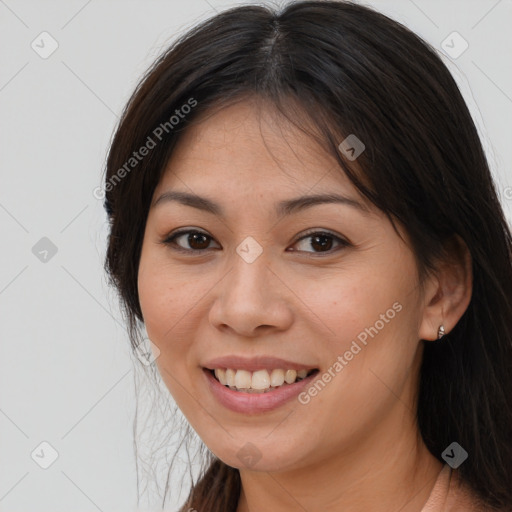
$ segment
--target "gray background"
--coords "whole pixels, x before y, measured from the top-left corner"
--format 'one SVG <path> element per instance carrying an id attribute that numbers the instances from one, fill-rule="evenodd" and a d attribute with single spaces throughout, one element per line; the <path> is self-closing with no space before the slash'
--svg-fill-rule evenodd
<path id="1" fill-rule="evenodd" d="M 114 293 L 108 288 L 102 268 L 107 230 L 106 217 L 92 190 L 100 184 L 107 147 L 118 116 L 143 71 L 177 34 L 217 11 L 242 2 L 222 2 L 213 0 L 145 1 L 70 0 L 62 1 L 0 0 L 0 230 L 1 234 L 0 303 L 0 511 L 135 511 L 136 490 L 131 425 L 134 407 L 133 362 Z M 441 43 L 455 30 L 470 44 L 467 50 L 456 58 L 447 58 L 477 121 L 508 216 L 512 220 L 511 124 L 512 102 L 512 75 L 511 42 L 512 0 L 413 0 L 365 2 L 402 22 L 441 50 Z M 58 44 L 56 52 L 44 59 L 31 47 L 32 42 L 48 52 L 51 41 L 39 35 L 46 30 Z M 39 465 L 51 462 L 51 448 L 40 443 L 49 442 L 59 457 L 45 470 Z M 461 50 L 460 41 L 452 40 L 453 51 Z"/>

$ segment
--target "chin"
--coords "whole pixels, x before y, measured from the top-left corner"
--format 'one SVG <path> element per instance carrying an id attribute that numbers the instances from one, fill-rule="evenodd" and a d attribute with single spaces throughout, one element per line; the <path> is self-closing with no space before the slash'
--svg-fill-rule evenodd
<path id="1" fill-rule="evenodd" d="M 301 454 L 297 452 L 297 448 L 293 446 L 286 448 L 279 449 L 279 444 L 275 442 L 267 442 L 267 444 L 248 441 L 238 442 L 231 441 L 229 446 L 210 449 L 220 460 L 229 466 L 236 468 L 242 471 L 271 472 L 280 472 L 298 469 L 301 465 Z M 241 446 L 233 450 L 233 445 Z"/>

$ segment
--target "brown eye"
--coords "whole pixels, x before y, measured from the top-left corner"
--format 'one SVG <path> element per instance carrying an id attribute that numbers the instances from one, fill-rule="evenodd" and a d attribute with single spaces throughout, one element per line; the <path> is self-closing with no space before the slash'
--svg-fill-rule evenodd
<path id="1" fill-rule="evenodd" d="M 195 230 L 187 230 L 178 232 L 165 239 L 163 243 L 175 246 L 176 249 L 190 252 L 207 250 L 211 240 L 214 239 L 205 233 Z M 181 239 L 180 243 L 176 242 Z"/>
<path id="2" fill-rule="evenodd" d="M 186 239 L 191 248 L 201 250 L 207 248 L 209 244 L 209 240 L 207 236 L 201 233 L 190 233 Z"/>
<path id="3" fill-rule="evenodd" d="M 331 249 L 333 244 L 333 237 L 324 235 L 315 235 L 311 237 L 311 247 L 317 249 L 322 252 Z"/>
<path id="4" fill-rule="evenodd" d="M 333 234 L 323 231 L 318 232 L 313 232 L 302 237 L 295 245 L 302 244 L 303 248 L 297 250 L 300 252 L 310 252 L 314 254 L 328 253 L 332 253 L 342 248 L 350 246 L 349 242 Z M 163 243 L 171 246 L 176 250 L 190 253 L 197 252 L 206 251 L 210 249 L 209 245 L 213 238 L 205 233 L 197 230 L 183 230 L 175 233 L 166 238 Z M 296 252 L 296 249 L 291 250 Z M 313 249 L 312 251 L 307 249 Z"/>
<path id="5" fill-rule="evenodd" d="M 333 251 L 333 245 L 337 243 L 339 248 L 347 247 L 351 244 L 339 237 L 328 232 L 321 232 L 316 232 L 310 233 L 300 239 L 299 240 L 296 245 L 302 243 L 303 249 L 299 249 L 299 251 L 316 253 L 333 252 L 337 250 L 336 247 Z M 307 248 L 313 249 L 313 251 L 308 251 Z"/>

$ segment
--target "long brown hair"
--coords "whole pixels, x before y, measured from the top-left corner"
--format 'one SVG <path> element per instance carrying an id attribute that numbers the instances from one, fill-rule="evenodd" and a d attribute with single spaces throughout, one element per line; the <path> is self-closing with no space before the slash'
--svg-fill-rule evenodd
<path id="1" fill-rule="evenodd" d="M 420 432 L 430 452 L 440 460 L 442 451 L 455 440 L 470 454 L 458 470 L 461 477 L 482 500 L 495 507 L 512 507 L 512 241 L 477 130 L 454 79 L 433 48 L 401 24 L 369 8 L 346 1 L 300 1 L 291 3 L 279 11 L 260 6 L 241 6 L 222 12 L 197 26 L 176 41 L 149 69 L 128 102 L 113 138 L 106 166 L 105 205 L 111 225 L 105 268 L 122 299 L 132 342 L 135 347 L 137 323 L 143 321 L 137 293 L 137 274 L 146 219 L 152 195 L 180 135 L 199 114 L 251 95 L 271 104 L 292 122 L 307 118 L 315 129 L 310 131 L 339 162 L 340 169 L 372 203 L 406 228 L 422 275 L 435 268 L 434 262 L 443 255 L 444 242 L 456 233 L 468 245 L 473 261 L 473 295 L 467 311 L 442 343 L 426 343 L 421 370 L 417 413 Z M 183 510 L 235 512 L 240 491 L 240 473 L 214 457 L 193 487 Z M 362 172 L 354 172 L 341 157 L 337 144 L 350 133 L 356 133 L 367 147 L 358 159 Z M 156 144 L 133 168 L 126 167 L 134 151 L 152 141 Z M 176 124 L 170 119 L 177 109 L 182 114 Z"/>

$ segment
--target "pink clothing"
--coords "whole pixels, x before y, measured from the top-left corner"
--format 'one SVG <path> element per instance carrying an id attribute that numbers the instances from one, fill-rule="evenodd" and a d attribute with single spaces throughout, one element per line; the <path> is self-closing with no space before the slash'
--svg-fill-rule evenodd
<path id="1" fill-rule="evenodd" d="M 429 497 L 421 512 L 495 512 L 495 510 L 485 505 L 480 504 L 470 488 L 466 485 L 460 482 L 458 471 L 453 469 L 446 463 L 436 481 Z"/>

